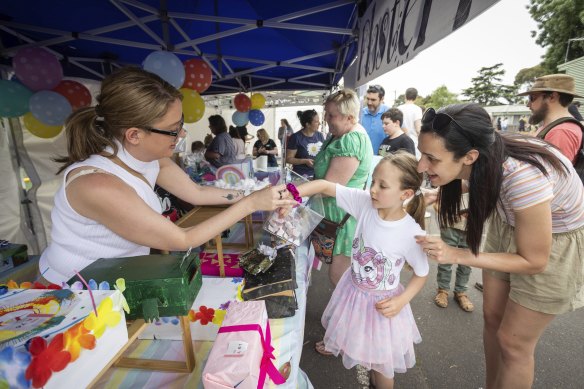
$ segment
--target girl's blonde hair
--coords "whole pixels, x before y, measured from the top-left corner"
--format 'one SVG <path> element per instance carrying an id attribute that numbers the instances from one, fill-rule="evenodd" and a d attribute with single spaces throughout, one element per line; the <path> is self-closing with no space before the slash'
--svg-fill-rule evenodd
<path id="1" fill-rule="evenodd" d="M 154 74 L 136 67 L 127 67 L 118 70 L 105 78 L 102 82 L 96 106 L 79 109 L 69 116 L 65 124 L 65 129 L 67 140 L 68 155 L 54 160 L 63 164 L 57 174 L 61 172 L 73 163 L 85 160 L 94 154 L 100 153 L 109 145 L 116 155 L 118 150 L 114 138 L 122 142 L 125 130 L 132 127 L 143 128 L 149 127 L 167 113 L 170 104 L 178 99 L 182 100 L 182 94 L 170 84 Z"/>
<path id="2" fill-rule="evenodd" d="M 411 215 L 420 226 L 425 230 L 425 214 L 426 208 L 424 198 L 421 192 L 421 187 L 423 180 L 423 173 L 417 172 L 417 161 L 414 155 L 403 150 L 398 150 L 397 152 L 388 154 L 378 164 L 378 166 L 384 163 L 389 163 L 398 168 L 401 173 L 399 180 L 401 185 L 399 188 L 403 190 L 410 189 L 414 191 L 414 197 L 407 203 L 406 212 Z"/>
<path id="3" fill-rule="evenodd" d="M 260 128 L 256 133 L 258 138 L 262 143 L 266 143 L 270 138 L 269 139 L 269 135 L 267 132 L 264 128 Z"/>
<path id="4" fill-rule="evenodd" d="M 347 116 L 351 115 L 353 119 L 352 122 L 354 124 L 358 123 L 360 111 L 360 105 L 359 100 L 357 94 L 353 90 L 349 89 L 342 89 L 328 96 L 325 102 L 325 105 L 331 103 L 336 104 L 340 112 L 343 116 Z"/>

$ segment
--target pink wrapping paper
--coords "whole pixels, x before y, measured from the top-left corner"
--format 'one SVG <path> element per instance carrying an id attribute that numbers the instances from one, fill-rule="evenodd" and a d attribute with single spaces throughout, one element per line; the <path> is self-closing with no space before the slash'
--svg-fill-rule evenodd
<path id="1" fill-rule="evenodd" d="M 271 362 L 273 348 L 269 345 L 270 336 L 268 319 L 264 301 L 231 302 L 203 371 L 203 384 L 206 389 L 222 389 L 226 388 L 253 389 L 264 387 L 262 381 L 272 379 L 277 384 L 285 382 Z"/>
<path id="2" fill-rule="evenodd" d="M 201 251 L 199 255 L 201 272 L 203 275 L 216 276 L 220 276 L 220 268 L 217 253 Z M 244 277 L 244 270 L 239 265 L 239 254 L 233 254 L 223 253 L 225 277 Z"/>

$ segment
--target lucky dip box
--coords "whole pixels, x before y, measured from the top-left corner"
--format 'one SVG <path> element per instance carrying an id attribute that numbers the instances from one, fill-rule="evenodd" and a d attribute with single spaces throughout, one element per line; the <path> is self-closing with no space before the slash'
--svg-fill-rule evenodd
<path id="1" fill-rule="evenodd" d="M 192 252 L 183 256 L 178 254 L 160 255 L 150 255 L 120 258 L 98 259 L 79 273 L 87 280 L 93 279 L 98 282 L 107 281 L 113 286 L 118 278 L 124 278 L 126 286 L 124 294 L 130 308 L 130 314 L 125 316 L 129 319 L 143 318 L 147 321 L 151 321 L 162 316 L 183 316 L 187 315 L 202 285 L 202 278 L 199 266 L 198 253 Z M 71 284 L 79 279 L 75 276 L 67 282 Z"/>

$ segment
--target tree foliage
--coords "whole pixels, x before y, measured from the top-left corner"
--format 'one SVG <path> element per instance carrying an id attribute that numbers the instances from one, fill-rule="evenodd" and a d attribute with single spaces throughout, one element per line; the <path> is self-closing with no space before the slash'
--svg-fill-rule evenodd
<path id="1" fill-rule="evenodd" d="M 525 89 L 533 84 L 535 79 L 542 76 L 546 74 L 545 68 L 540 64 L 530 68 L 523 68 L 516 74 L 514 82 L 519 88 L 525 87 Z"/>
<path id="2" fill-rule="evenodd" d="M 463 90 L 463 94 L 470 100 L 485 106 L 496 105 L 501 104 L 501 99 L 505 99 L 507 103 L 515 103 L 519 99 L 515 96 L 517 93 L 517 85 L 506 85 L 501 83 L 505 71 L 502 67 L 502 62 L 489 67 L 482 67 L 478 72 L 478 76 L 471 79 L 472 86 Z"/>
<path id="3" fill-rule="evenodd" d="M 449 91 L 444 84 L 433 91 L 430 95 L 426 97 L 422 100 L 422 104 L 426 109 L 431 107 L 436 109 L 452 104 L 460 103 L 461 102 L 458 98 L 457 94 Z"/>
<path id="4" fill-rule="evenodd" d="M 532 36 L 536 38 L 536 43 L 547 49 L 542 66 L 546 74 L 557 73 L 557 66 L 563 63 L 580 57 L 584 55 L 584 41 L 571 41 L 568 53 L 567 51 L 569 39 L 584 38 L 584 0 L 531 0 L 530 4 L 528 8 L 532 18 L 536 21 L 539 31 L 532 31 Z"/>

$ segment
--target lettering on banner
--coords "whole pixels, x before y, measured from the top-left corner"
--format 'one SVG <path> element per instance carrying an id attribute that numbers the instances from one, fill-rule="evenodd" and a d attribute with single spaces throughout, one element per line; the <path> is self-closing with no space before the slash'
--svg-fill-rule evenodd
<path id="1" fill-rule="evenodd" d="M 499 0 L 484 0 L 480 2 L 469 0 L 443 0 L 439 2 L 431 0 L 378 0 L 371 3 L 368 9 L 359 22 L 359 38 L 357 72 L 356 78 L 358 86 L 406 62 L 425 48 L 457 29 Z"/>

